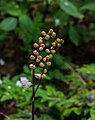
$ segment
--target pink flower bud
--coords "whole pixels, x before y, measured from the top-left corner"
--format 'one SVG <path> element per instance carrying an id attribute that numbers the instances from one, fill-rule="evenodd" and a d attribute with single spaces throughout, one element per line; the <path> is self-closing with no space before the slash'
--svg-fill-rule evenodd
<path id="1" fill-rule="evenodd" d="M 38 48 L 40 46 L 36 43 L 33 44 L 34 48 Z"/>
<path id="2" fill-rule="evenodd" d="M 39 51 L 43 51 L 43 47 L 39 47 Z"/>
<path id="3" fill-rule="evenodd" d="M 33 69 L 37 68 L 36 67 L 35 65 L 31 64 L 28 66 Z"/>
<path id="4" fill-rule="evenodd" d="M 42 75 L 40 74 L 35 74 L 35 78 L 40 79 Z"/>
<path id="5" fill-rule="evenodd" d="M 43 36 L 46 36 L 46 32 L 44 31 L 41 32 Z"/>
<path id="6" fill-rule="evenodd" d="M 44 74 L 42 74 L 42 78 L 45 78 L 47 76 Z"/>
<path id="7" fill-rule="evenodd" d="M 44 48 L 45 46 L 45 44 L 41 43 L 43 44 L 39 44 L 41 45 L 39 46 Z"/>
<path id="8" fill-rule="evenodd" d="M 43 38 L 41 37 L 38 38 L 39 43 L 42 43 L 43 42 Z"/>
<path id="9" fill-rule="evenodd" d="M 31 60 L 35 60 L 35 56 L 31 55 L 30 58 Z"/>
<path id="10" fill-rule="evenodd" d="M 39 55 L 36 57 L 40 60 L 42 60 L 42 56 L 40 55 Z"/>
<path id="11" fill-rule="evenodd" d="M 35 74 L 35 78 L 40 79 L 41 77 L 44 78 L 47 76 L 44 74 Z"/>
<path id="12" fill-rule="evenodd" d="M 36 50 L 34 50 L 33 53 L 35 56 L 39 55 L 39 52 Z"/>

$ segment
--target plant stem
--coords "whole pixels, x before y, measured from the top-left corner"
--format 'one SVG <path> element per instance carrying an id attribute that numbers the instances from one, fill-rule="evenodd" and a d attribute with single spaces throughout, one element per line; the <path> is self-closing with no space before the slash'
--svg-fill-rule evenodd
<path id="1" fill-rule="evenodd" d="M 33 68 L 33 81 L 32 94 L 33 95 L 32 102 L 32 120 L 34 120 L 34 107 L 35 97 L 34 91 L 35 92 L 34 86 L 35 88 L 34 82 L 34 78 L 35 78 L 34 74 L 35 70 Z"/>
<path id="2" fill-rule="evenodd" d="M 0 111 L 0 114 L 6 118 L 8 119 L 6 120 L 11 120 L 7 115 Z"/>
<path id="3" fill-rule="evenodd" d="M 34 101 L 34 98 L 37 91 L 41 83 L 42 79 L 42 76 L 39 80 L 38 84 L 34 92 L 32 97 L 32 101 Z M 42 75 L 43 74 L 45 67 L 44 67 L 42 71 Z"/>
<path id="4" fill-rule="evenodd" d="M 35 90 L 35 85 L 34 81 L 35 77 L 35 70 L 33 68 L 33 80 L 32 85 L 33 83 L 32 92 L 32 120 L 34 120 L 34 105 L 35 99 L 35 95 L 41 83 L 42 79 L 42 76 L 39 80 L 39 82 Z M 44 67 L 42 71 L 42 75 L 43 74 L 45 67 Z"/>

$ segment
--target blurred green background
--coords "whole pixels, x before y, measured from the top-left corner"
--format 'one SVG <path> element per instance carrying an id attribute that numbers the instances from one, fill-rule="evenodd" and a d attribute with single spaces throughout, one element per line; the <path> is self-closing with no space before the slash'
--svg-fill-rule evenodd
<path id="1" fill-rule="evenodd" d="M 0 0 L 0 120 L 9 120 L 8 117 L 12 120 L 31 120 L 31 87 L 25 91 L 23 88 L 16 85 L 17 81 L 22 78 L 29 79 L 27 80 L 31 81 L 31 71 L 28 66 L 31 61 L 30 61 L 29 57 L 32 52 L 32 44 L 37 41 L 39 36 L 41 36 L 41 31 L 44 30 L 47 32 L 52 27 L 56 33 L 58 37 L 63 38 L 65 42 L 57 52 L 54 56 L 52 60 L 52 66 L 48 70 L 47 76 L 42 82 L 42 84 L 39 89 L 36 96 L 35 109 L 35 120 L 95 120 L 95 1 L 93 0 Z M 41 72 L 40 68 L 37 68 L 37 72 Z"/>

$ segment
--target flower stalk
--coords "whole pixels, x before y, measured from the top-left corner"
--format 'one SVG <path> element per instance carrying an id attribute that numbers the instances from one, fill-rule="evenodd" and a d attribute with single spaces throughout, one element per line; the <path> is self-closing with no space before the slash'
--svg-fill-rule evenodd
<path id="1" fill-rule="evenodd" d="M 37 92 L 42 80 L 42 79 L 46 77 L 47 70 L 46 68 L 47 66 L 51 66 L 52 64 L 50 60 L 56 52 L 59 47 L 61 47 L 61 46 L 64 42 L 64 40 L 59 38 L 56 38 L 52 43 L 51 41 L 51 45 L 48 45 L 47 43 L 50 38 L 52 38 L 56 37 L 56 34 L 53 29 L 51 29 L 47 32 L 49 33 L 47 33 L 44 31 L 41 32 L 42 36 L 38 38 L 38 43 L 34 43 L 33 45 L 34 49 L 32 55 L 31 54 L 30 58 L 32 61 L 32 62 L 29 66 L 32 70 L 33 68 L 33 72 L 32 75 L 33 73 L 32 90 L 32 120 L 34 120 L 34 110 L 35 96 L 36 92 Z M 36 70 L 37 66 L 40 66 L 42 68 L 42 72 L 41 74 L 35 73 L 35 68 Z M 39 81 L 35 90 L 35 78 L 38 79 L 39 79 Z M 44 56 L 42 56 L 42 54 L 40 53 L 44 52 Z"/>
<path id="2" fill-rule="evenodd" d="M 32 102 L 32 120 L 34 120 L 34 106 L 35 96 L 34 92 L 35 94 L 35 85 L 34 78 L 35 80 L 34 72 L 35 74 L 35 69 L 33 69 L 33 81 L 32 94 L 33 95 Z"/>

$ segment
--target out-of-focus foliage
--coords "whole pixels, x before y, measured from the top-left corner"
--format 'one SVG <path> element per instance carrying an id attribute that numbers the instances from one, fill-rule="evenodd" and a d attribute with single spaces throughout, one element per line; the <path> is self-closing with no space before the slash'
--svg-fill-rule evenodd
<path id="1" fill-rule="evenodd" d="M 64 76 L 61 80 L 65 82 L 65 84 L 69 86 L 69 89 L 65 92 L 57 90 L 53 85 L 53 87 L 48 85 L 42 87 L 42 84 L 39 89 L 36 96 L 37 98 L 35 105 L 36 109 L 39 109 L 42 114 L 39 116 L 43 116 L 43 117 L 38 119 L 45 119 L 47 120 L 48 117 L 44 114 L 49 114 L 52 118 L 49 119 L 54 120 L 52 119 L 57 120 L 59 117 L 59 120 L 63 120 L 67 119 L 73 114 L 80 117 L 83 120 L 85 120 L 90 117 L 94 120 L 95 116 L 95 105 L 94 107 L 95 101 L 95 90 L 93 89 L 95 86 L 94 81 L 95 76 L 93 76 L 93 74 L 92 70 L 95 66 L 95 64 L 91 65 L 84 65 L 83 67 L 76 69 L 76 72 L 71 72 L 67 75 L 64 75 Z M 20 77 L 24 77 L 28 78 L 29 81 L 31 81 L 31 73 L 28 67 L 26 66 L 24 66 L 24 70 L 23 74 L 18 75 L 12 78 L 12 81 L 8 80 L 8 78 L 4 77 L 1 86 L 0 93 L 0 102 L 1 104 L 10 100 L 14 101 L 15 105 L 15 107 L 17 107 L 20 109 L 26 110 L 26 107 L 28 110 L 31 106 L 30 107 L 31 101 L 31 91 L 32 93 L 31 87 L 27 89 L 25 89 L 22 87 L 17 86 L 16 83 L 20 78 Z M 17 111 L 17 112 L 14 116 L 12 115 L 13 118 L 17 118 L 24 117 L 22 113 L 21 115 L 21 111 Z M 26 117 L 29 117 L 31 114 L 27 111 Z M 60 80 L 59 72 L 58 74 L 56 73 L 58 77 L 59 79 Z M 50 75 L 50 78 L 52 78 L 52 75 Z M 85 84 L 82 82 L 83 80 L 85 83 Z M 89 77 L 88 74 L 88 70 L 89 72 Z M 50 111 L 52 111 L 53 110 L 52 114 Z M 55 73 L 51 73 L 54 75 Z M 64 89 L 64 85 L 63 83 L 63 87 Z M 48 81 L 48 79 L 45 80 Z M 43 115 L 44 115 L 46 116 L 44 117 Z"/>
<path id="2" fill-rule="evenodd" d="M 95 41 L 95 0 L 0 0 L 0 50 L 1 54 L 4 49 L 5 45 L 8 45 L 8 41 L 11 41 L 11 38 L 14 42 L 13 43 L 15 47 L 17 47 L 18 55 L 21 51 L 27 53 L 28 57 L 32 50 L 32 43 L 37 40 L 40 35 L 42 30 L 48 31 L 51 28 L 55 29 L 57 35 L 65 40 L 65 46 L 69 47 L 68 44 L 74 46 L 74 50 L 75 49 L 85 44 L 90 42 Z M 42 82 L 42 84 L 39 89 L 36 96 L 35 109 L 35 120 L 76 120 L 77 118 L 81 120 L 85 120 L 90 119 L 95 120 L 95 61 L 91 64 L 80 65 L 75 65 L 72 60 L 71 56 L 63 57 L 64 53 L 68 52 L 69 49 L 66 51 L 63 50 L 64 44 L 59 51 L 62 55 L 57 52 L 52 60 L 52 66 L 48 70 L 47 77 Z M 2 82 L 0 84 L 0 107 L 7 111 L 10 110 L 9 114 L 12 113 L 9 117 L 14 120 L 23 119 L 31 119 L 31 96 L 32 92 L 31 87 L 29 89 L 25 89 L 22 87 L 16 86 L 16 82 L 22 77 L 26 78 L 30 81 L 32 81 L 31 70 L 25 65 L 23 70 L 20 75 L 16 75 L 18 74 L 17 68 L 15 71 L 17 72 L 12 78 L 4 77 L 0 78 L 0 81 L 2 78 Z M 20 63 L 19 58 L 21 58 L 24 64 L 29 64 L 31 61 L 27 61 L 27 57 L 20 54 L 16 61 Z M 41 70 L 39 67 L 36 72 L 40 74 Z M 16 40 L 18 44 L 20 49 L 14 44 Z M 14 52 L 15 51 L 10 51 L 10 54 Z M 3 76 L 0 72 L 0 77 Z M 91 50 L 94 51 L 93 47 Z M 83 53 L 78 52 L 82 55 Z M 4 59 L 5 54 L 3 54 Z M 14 62 L 16 60 L 11 60 Z M 11 69 L 9 65 L 9 70 Z M 6 49 L 4 53 L 6 53 Z M 5 68 L 6 70 L 6 63 Z M 1 72 L 1 67 L 0 71 Z M 14 69 L 16 68 L 11 68 Z"/>
<path id="3" fill-rule="evenodd" d="M 33 40 L 36 41 L 39 35 L 41 30 L 44 29 L 50 28 L 55 26 L 57 30 L 58 28 L 61 35 L 62 32 L 62 37 L 64 33 L 64 39 L 66 35 L 67 36 L 68 36 L 70 41 L 75 45 L 77 46 L 85 42 L 93 41 L 95 37 L 95 34 L 93 30 L 95 29 L 94 19 L 95 11 L 95 1 L 93 0 L 90 1 L 86 0 L 82 1 L 78 0 L 35 0 L 24 0 L 18 1 L 12 0 L 9 2 L 6 0 L 1 0 L 0 3 L 1 16 L 0 29 L 0 34 L 1 32 L 0 38 L 2 41 L 6 38 L 6 34 L 11 33 L 9 32 L 13 31 L 15 32 L 13 33 L 18 35 L 18 39 L 22 39 L 25 45 L 25 48 L 23 48 L 27 51 L 30 51 L 30 44 Z"/>

